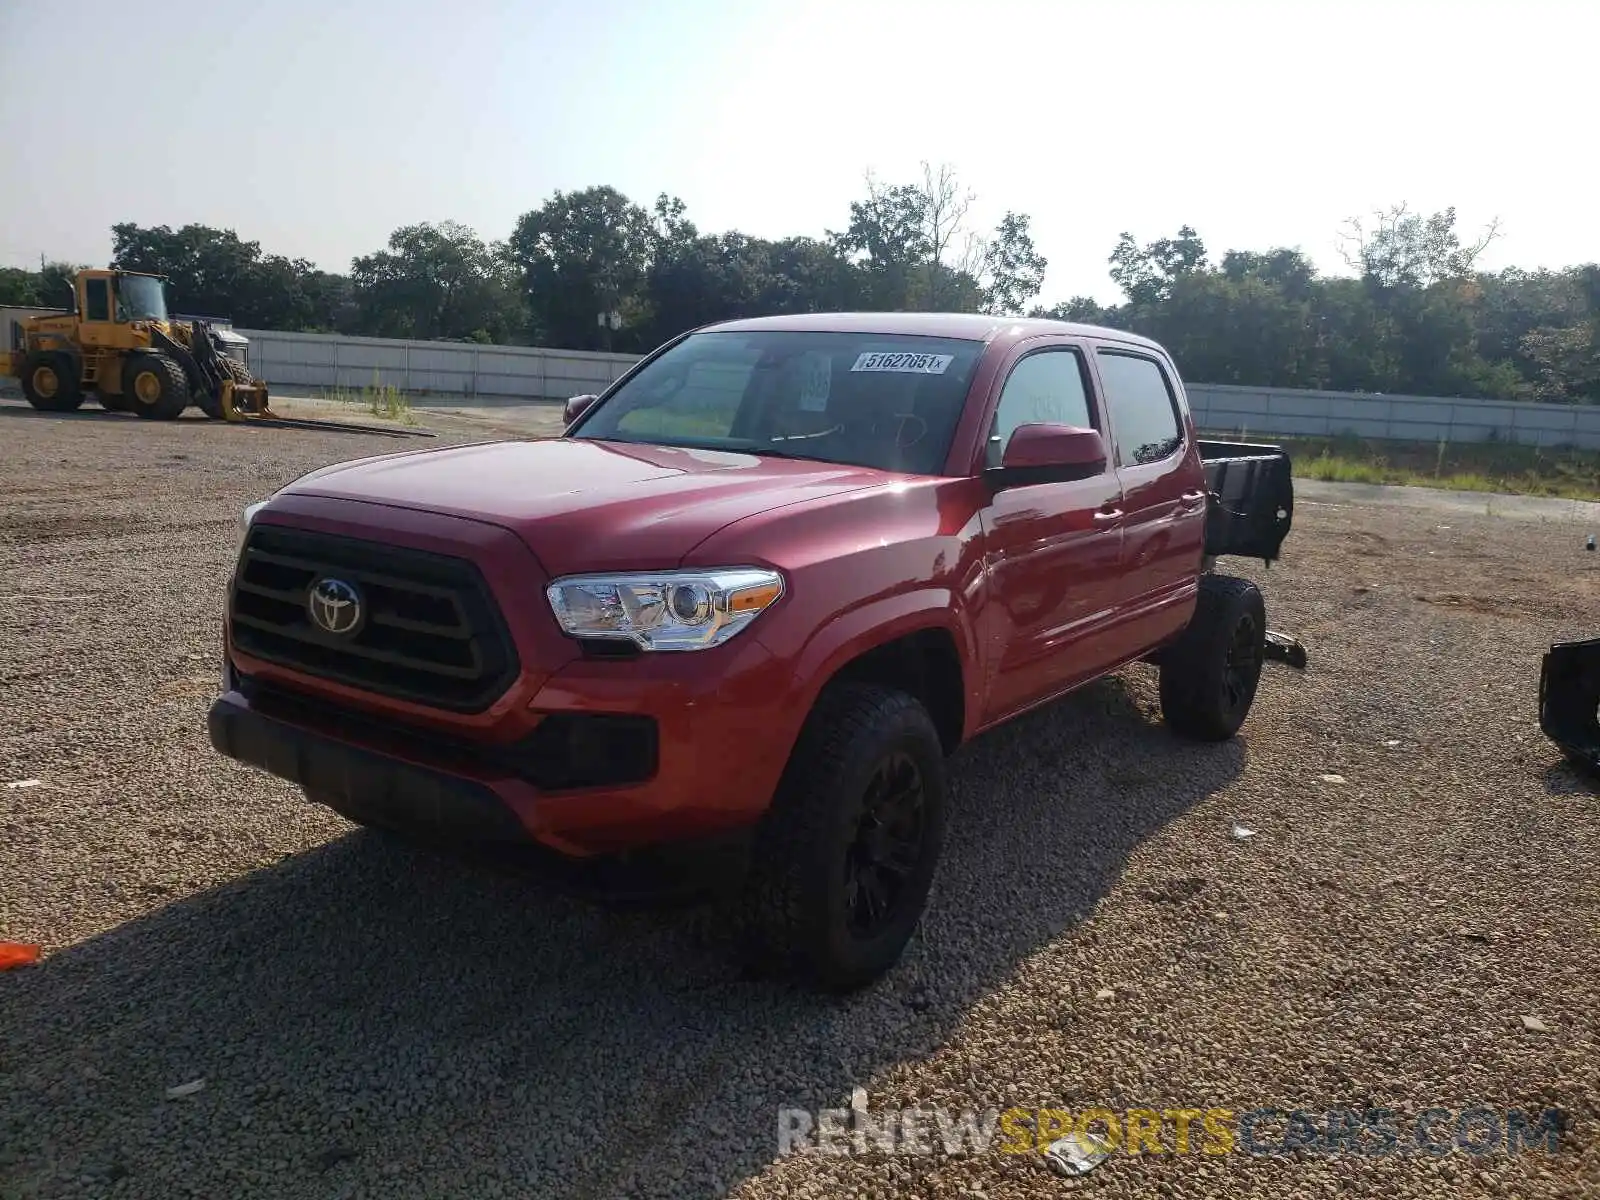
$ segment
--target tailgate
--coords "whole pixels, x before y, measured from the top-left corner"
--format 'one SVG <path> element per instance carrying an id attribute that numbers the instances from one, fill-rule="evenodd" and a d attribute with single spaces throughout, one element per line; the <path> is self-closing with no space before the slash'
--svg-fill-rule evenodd
<path id="1" fill-rule="evenodd" d="M 1202 440 L 1198 441 L 1210 495 L 1207 518 L 1205 553 L 1209 556 L 1228 555 L 1261 559 L 1269 563 L 1277 559 L 1292 522 L 1293 494 L 1290 457 L 1282 448 L 1268 445 Z"/>

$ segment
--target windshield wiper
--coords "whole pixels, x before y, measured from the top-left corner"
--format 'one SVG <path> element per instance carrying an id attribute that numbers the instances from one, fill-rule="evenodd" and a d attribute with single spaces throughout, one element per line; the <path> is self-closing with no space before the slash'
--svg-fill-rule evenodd
<path id="1" fill-rule="evenodd" d="M 757 444 L 747 447 L 740 447 L 733 452 L 740 453 L 746 453 L 757 456 L 795 460 L 822 461 L 814 455 L 804 454 L 778 446 Z"/>

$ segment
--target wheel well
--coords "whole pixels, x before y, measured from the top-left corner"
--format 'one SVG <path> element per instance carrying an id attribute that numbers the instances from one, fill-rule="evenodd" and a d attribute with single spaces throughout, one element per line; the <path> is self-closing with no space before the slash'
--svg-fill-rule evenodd
<path id="1" fill-rule="evenodd" d="M 897 689 L 916 697 L 928 711 L 947 754 L 961 743 L 965 716 L 965 693 L 961 660 L 953 636 L 944 629 L 928 629 L 913 633 L 872 648 L 841 667 L 830 682 L 845 681 L 876 684 Z"/>
<path id="2" fill-rule="evenodd" d="M 84 360 L 82 354 L 68 345 L 44 346 L 33 352 L 30 357 L 36 356 L 39 361 L 59 364 L 66 373 L 66 377 L 62 382 L 77 385 L 81 384 Z"/>

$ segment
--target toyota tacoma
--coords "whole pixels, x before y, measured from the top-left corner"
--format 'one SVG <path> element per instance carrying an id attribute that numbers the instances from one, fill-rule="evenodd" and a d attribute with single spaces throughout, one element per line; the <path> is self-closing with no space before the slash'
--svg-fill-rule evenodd
<path id="1" fill-rule="evenodd" d="M 1258 687 L 1267 629 L 1257 586 L 1214 570 L 1219 555 L 1276 560 L 1292 518 L 1289 460 L 1277 447 L 1200 441 L 1175 363 L 1157 343 L 1126 333 L 1053 321 L 950 314 L 833 314 L 744 319 L 690 331 L 653 352 L 598 396 L 573 397 L 559 438 L 499 441 L 386 455 L 317 469 L 249 509 L 227 600 L 224 690 L 208 715 L 215 749 L 290 781 L 355 822 L 431 837 L 530 841 L 571 858 L 617 855 L 667 843 L 728 836 L 744 848 L 734 904 L 741 948 L 754 963 L 832 990 L 862 986 L 895 964 L 925 908 L 946 827 L 946 755 L 979 733 L 1137 660 L 1158 665 L 1163 719 L 1178 736 L 1223 741 L 1241 728 Z"/>

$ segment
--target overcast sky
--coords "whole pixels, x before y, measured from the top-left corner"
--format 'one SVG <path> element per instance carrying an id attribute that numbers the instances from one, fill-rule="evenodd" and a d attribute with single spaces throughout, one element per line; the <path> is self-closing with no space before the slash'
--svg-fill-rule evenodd
<path id="1" fill-rule="evenodd" d="M 699 228 L 773 237 L 842 228 L 868 168 L 890 182 L 915 178 L 922 160 L 951 163 L 979 198 L 973 214 L 989 227 L 1009 208 L 1031 214 L 1037 245 L 1050 261 L 1043 301 L 1084 293 L 1115 299 L 1105 259 L 1123 229 L 1145 242 L 1192 223 L 1213 251 L 1298 244 L 1327 269 L 1340 269 L 1337 232 L 1344 218 L 1402 200 L 1424 210 L 1454 205 L 1468 229 L 1499 216 L 1505 230 L 1487 265 L 1558 266 L 1600 258 L 1593 131 L 1600 4 L 1595 0 L 1433 3 L 1422 0 L 1193 1 L 852 0 L 611 0 L 607 1 L 219 0 L 144 8 L 106 1 L 0 0 L 0 265 L 27 266 L 40 257 L 104 263 L 113 222 L 214 225 L 341 272 L 404 223 L 457 219 L 495 240 L 552 192 L 608 182 L 645 206 L 662 190 L 682 197 Z"/>

